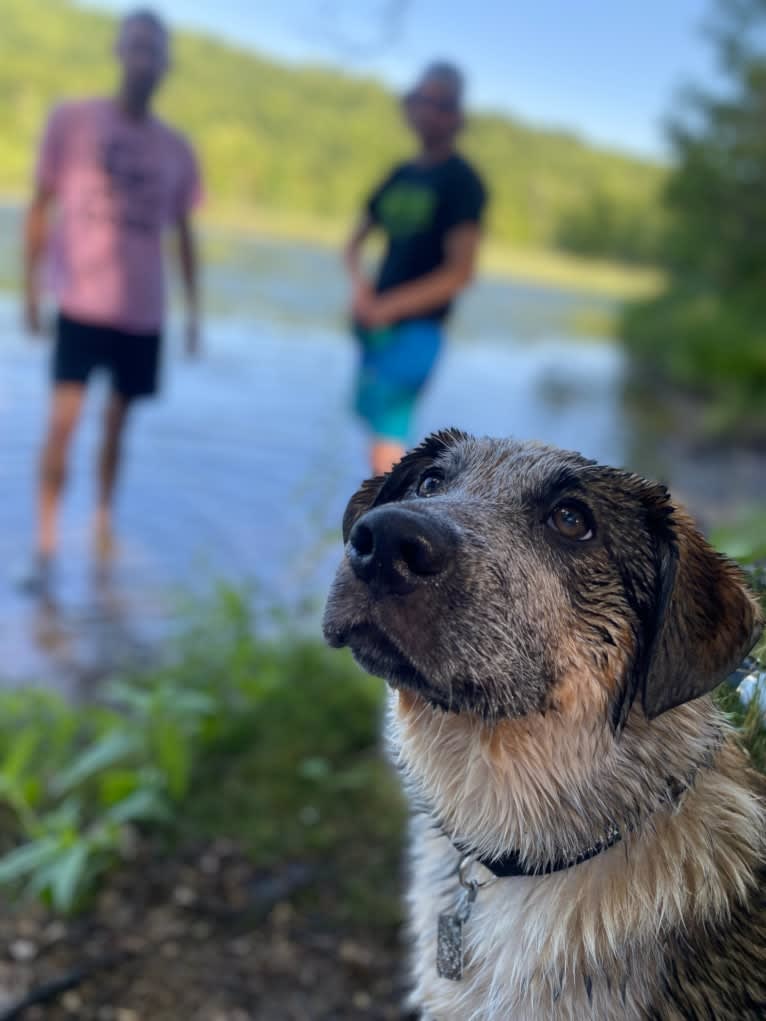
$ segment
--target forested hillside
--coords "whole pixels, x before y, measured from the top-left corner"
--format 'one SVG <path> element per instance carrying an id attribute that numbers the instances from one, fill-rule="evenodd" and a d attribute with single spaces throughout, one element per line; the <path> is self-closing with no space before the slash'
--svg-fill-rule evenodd
<path id="1" fill-rule="evenodd" d="M 175 40 L 174 71 L 162 94 L 161 112 L 193 137 L 203 157 L 210 210 L 264 209 L 332 221 L 347 220 L 374 179 L 408 147 L 394 97 L 379 84 L 326 69 L 289 67 L 200 35 L 179 30 Z M 517 246 L 566 248 L 590 254 L 642 259 L 653 256 L 659 229 L 656 197 L 665 176 L 660 168 L 623 155 L 592 148 L 568 134 L 539 130 L 504 116 L 483 115 L 474 117 L 464 145 L 488 178 L 493 196 L 491 227 L 494 238 Z M 48 107 L 60 98 L 110 89 L 114 79 L 111 45 L 114 27 L 109 17 L 63 0 L 3 0 L 0 36 L 0 192 L 15 195 L 25 191 L 35 143 Z"/>

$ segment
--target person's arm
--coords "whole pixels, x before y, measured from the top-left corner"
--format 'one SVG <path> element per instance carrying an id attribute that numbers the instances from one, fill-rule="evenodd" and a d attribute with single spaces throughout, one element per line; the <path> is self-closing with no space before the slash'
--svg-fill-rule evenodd
<path id="1" fill-rule="evenodd" d="M 448 303 L 471 281 L 474 276 L 481 231 L 477 223 L 467 222 L 454 227 L 445 238 L 445 259 L 443 264 L 435 270 L 415 280 L 391 289 L 380 295 L 360 295 L 354 306 L 354 313 L 362 324 L 369 327 L 385 326 L 406 318 L 412 318 L 427 314 Z"/>
<path id="2" fill-rule="evenodd" d="M 199 317 L 200 313 L 198 257 L 196 241 L 190 215 L 185 213 L 178 221 L 178 253 L 186 310 L 186 328 L 185 341 L 186 353 L 193 357 L 199 353 L 200 343 Z"/>
<path id="3" fill-rule="evenodd" d="M 363 306 L 373 301 L 375 292 L 373 284 L 363 267 L 362 258 L 363 245 L 375 228 L 375 223 L 369 211 L 365 211 L 357 222 L 347 243 L 344 248 L 344 262 L 351 284 L 351 307 L 353 316 L 358 304 Z"/>
<path id="4" fill-rule="evenodd" d="M 40 308 L 40 266 L 46 247 L 48 238 L 50 211 L 53 199 L 53 193 L 43 186 L 38 186 L 27 209 L 24 222 L 23 275 L 24 297 L 24 322 L 26 330 L 32 335 L 39 335 L 42 331 Z"/>
<path id="5" fill-rule="evenodd" d="M 374 222 L 369 212 L 364 212 L 357 222 L 344 248 L 344 264 L 354 287 L 361 281 L 368 281 L 362 265 L 362 251 L 364 243 L 374 229 Z"/>

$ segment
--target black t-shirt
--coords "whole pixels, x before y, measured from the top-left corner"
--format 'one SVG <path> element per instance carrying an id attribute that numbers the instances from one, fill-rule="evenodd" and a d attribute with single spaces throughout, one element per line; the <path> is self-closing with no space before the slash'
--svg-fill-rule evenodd
<path id="1" fill-rule="evenodd" d="M 487 196 L 485 186 L 477 173 L 467 161 L 456 153 L 437 165 L 424 166 L 414 162 L 401 163 L 393 170 L 368 200 L 367 209 L 374 223 L 385 232 L 387 245 L 377 281 L 377 291 L 381 293 L 430 273 L 442 265 L 445 258 L 444 242 L 447 235 L 456 226 L 467 223 L 480 223 Z M 445 305 L 417 318 L 445 319 L 451 306 Z"/>

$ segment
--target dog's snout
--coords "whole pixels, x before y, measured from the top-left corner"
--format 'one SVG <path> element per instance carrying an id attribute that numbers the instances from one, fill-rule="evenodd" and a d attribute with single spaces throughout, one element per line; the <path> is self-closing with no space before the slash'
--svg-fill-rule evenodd
<path id="1" fill-rule="evenodd" d="M 446 523 L 432 516 L 397 505 L 391 505 L 373 509 L 357 521 L 350 532 L 348 556 L 353 571 L 359 579 L 382 591 L 404 594 L 414 589 L 425 580 L 443 572 L 450 562 L 455 542 L 453 531 Z"/>

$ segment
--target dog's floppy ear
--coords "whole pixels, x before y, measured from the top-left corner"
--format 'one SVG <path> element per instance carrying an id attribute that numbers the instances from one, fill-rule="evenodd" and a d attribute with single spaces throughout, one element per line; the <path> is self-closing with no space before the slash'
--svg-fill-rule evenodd
<path id="1" fill-rule="evenodd" d="M 745 587 L 743 574 L 734 563 L 715 551 L 705 540 L 685 513 L 667 505 L 656 521 L 658 583 L 654 604 L 653 634 L 645 644 L 639 689 L 645 714 L 651 719 L 672 708 L 711 691 L 737 667 L 759 638 L 763 625 L 760 609 Z"/>
<path id="2" fill-rule="evenodd" d="M 342 530 L 344 543 L 348 541 L 349 534 L 355 522 L 368 510 L 377 505 L 398 500 L 416 482 L 425 468 L 448 449 L 463 440 L 468 439 L 468 435 L 456 429 L 447 429 L 430 435 L 418 446 L 409 452 L 386 474 L 366 480 L 351 498 L 344 512 Z"/>

